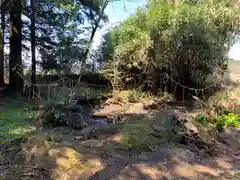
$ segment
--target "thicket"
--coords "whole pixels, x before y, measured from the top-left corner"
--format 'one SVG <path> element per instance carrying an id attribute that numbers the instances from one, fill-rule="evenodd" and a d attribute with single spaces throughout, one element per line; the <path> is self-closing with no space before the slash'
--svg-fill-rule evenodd
<path id="1" fill-rule="evenodd" d="M 155 86 L 160 87 L 162 76 L 162 72 L 168 74 L 171 78 L 188 87 L 199 88 L 205 87 L 213 83 L 217 84 L 221 79 L 226 63 L 229 49 L 234 42 L 239 31 L 239 11 L 230 4 L 225 1 L 216 1 L 212 4 L 207 1 L 199 1 L 195 3 L 191 3 L 188 1 L 182 1 L 180 6 L 176 9 L 172 4 L 162 0 L 159 1 L 149 0 L 146 8 L 139 8 L 136 13 L 106 34 L 103 42 L 99 49 L 101 52 L 100 60 L 106 60 L 103 72 L 107 78 L 111 81 L 114 86 L 120 85 L 126 87 L 134 87 L 147 88 Z M 170 91 L 174 88 L 167 84 Z"/>

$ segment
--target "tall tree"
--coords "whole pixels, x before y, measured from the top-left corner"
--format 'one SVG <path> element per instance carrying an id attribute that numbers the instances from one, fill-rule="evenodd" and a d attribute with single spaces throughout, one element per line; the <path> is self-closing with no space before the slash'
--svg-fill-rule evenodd
<path id="1" fill-rule="evenodd" d="M 24 4 L 25 3 L 19 0 L 12 0 L 12 4 L 9 8 L 10 22 L 9 36 L 10 42 L 10 56 L 9 60 L 10 76 L 9 85 L 8 87 L 10 91 L 15 92 L 22 93 L 23 91 L 23 81 L 22 77 L 23 71 L 21 65 L 22 67 L 22 60 L 21 56 L 22 50 L 22 22 L 21 17 L 23 10 Z"/>
<path id="2" fill-rule="evenodd" d="M 73 1 L 75 0 L 62 1 L 54 0 L 55 3 L 42 3 L 37 6 L 36 19 L 36 31 L 37 45 L 40 51 L 42 59 L 41 65 L 45 70 L 49 70 L 53 69 L 59 72 L 73 70 L 75 64 L 80 63 L 88 53 L 87 51 L 89 43 L 89 39 L 93 39 L 95 32 L 94 34 L 92 30 L 94 29 L 100 15 L 102 5 L 102 1 Z M 100 20 L 100 21 L 107 18 L 104 15 Z M 99 21 L 98 24 L 102 24 Z"/>
<path id="3" fill-rule="evenodd" d="M 5 84 L 4 81 L 4 38 L 5 22 L 5 10 L 3 0 L 1 0 L 1 22 L 0 37 L 0 87 L 4 85 Z"/>
<path id="4" fill-rule="evenodd" d="M 34 84 L 36 84 L 36 43 L 35 28 L 36 30 L 35 26 L 35 22 L 36 8 L 35 0 L 31 0 L 31 49 L 32 65 L 32 72 L 31 76 L 32 90 L 33 96 L 34 94 Z"/>
<path id="5" fill-rule="evenodd" d="M 91 46 L 93 42 L 94 37 L 96 32 L 99 27 L 101 21 L 104 17 L 104 12 L 109 2 L 108 0 L 104 0 L 101 6 L 101 8 L 99 12 L 99 15 L 95 21 L 93 16 L 93 19 L 92 30 L 90 38 L 86 49 L 83 55 L 80 70 L 79 77 L 79 81 L 81 80 L 83 72 L 84 67 L 86 63 L 87 58 L 90 51 Z"/>

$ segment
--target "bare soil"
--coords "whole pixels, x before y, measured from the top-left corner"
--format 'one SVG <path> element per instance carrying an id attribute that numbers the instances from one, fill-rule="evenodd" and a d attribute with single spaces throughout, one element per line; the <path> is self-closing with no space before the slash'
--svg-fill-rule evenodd
<path id="1" fill-rule="evenodd" d="M 127 150 L 120 149 L 117 145 L 122 137 L 119 136 L 118 127 L 119 123 L 115 122 L 110 129 L 103 129 L 91 133 L 91 129 L 78 130 L 72 131 L 66 128 L 55 128 L 38 130 L 30 136 L 17 139 L 9 143 L 0 144 L 0 179 L 9 180 L 37 180 L 41 179 L 48 180 L 82 180 L 86 179 L 91 180 L 154 180 L 209 180 L 213 179 L 220 180 L 226 180 L 230 179 L 235 180 L 240 179 L 240 130 L 236 129 L 231 129 L 222 133 L 207 137 L 209 147 L 198 148 L 195 144 L 188 144 L 172 141 L 163 141 L 153 145 L 149 146 L 145 149 L 139 149 L 135 150 L 131 149 Z M 106 104 L 95 112 L 95 116 L 110 119 L 114 117 L 121 120 L 129 121 L 136 117 L 140 117 L 147 116 L 152 113 L 160 112 L 169 117 L 169 108 L 166 104 L 158 103 L 156 105 L 154 101 L 148 101 L 143 103 L 114 104 L 112 103 Z M 177 111 L 179 116 L 186 116 L 194 113 L 187 112 L 185 107 L 175 107 L 171 110 Z M 195 126 L 188 127 L 192 132 L 197 131 Z M 164 119 L 155 119 L 160 122 Z M 214 154 L 209 152 L 214 150 Z M 84 134 L 88 136 L 82 136 Z"/>
<path id="2" fill-rule="evenodd" d="M 78 138 L 79 131 L 75 131 L 69 132 L 69 130 L 64 128 L 56 128 L 54 129 L 38 131 L 30 137 L 16 140 L 10 144 L 5 144 L 1 145 L 0 156 L 0 178 L 8 180 L 35 180 L 43 179 L 64 180 L 82 180 L 86 179 L 93 180 L 166 180 L 186 180 L 233 179 L 240 179 L 240 152 L 238 139 L 230 138 L 232 131 L 221 134 L 218 141 L 214 141 L 214 147 L 218 153 L 211 155 L 204 149 L 199 149 L 191 145 L 185 145 L 177 143 L 163 143 L 157 144 L 144 151 L 125 151 L 115 148 L 115 144 L 119 141 L 120 137 L 116 134 L 103 132 L 91 137 L 84 139 Z M 131 108 L 134 110 L 134 114 L 141 115 L 148 112 L 145 107 L 138 104 L 133 105 L 132 103 L 130 108 L 126 108 L 125 112 L 132 113 Z M 124 114 L 122 109 L 118 108 L 111 110 L 116 114 Z M 105 113 L 109 113 L 109 108 L 104 109 L 108 109 Z M 104 114 L 103 107 L 101 113 Z"/>
<path id="3" fill-rule="evenodd" d="M 125 152 L 115 150 L 113 151 L 107 148 L 106 141 L 93 139 L 85 141 L 78 141 L 68 137 L 64 137 L 57 143 L 46 148 L 46 142 L 50 143 L 42 133 L 41 136 L 30 138 L 20 146 L 4 146 L 1 151 L 0 158 L 1 162 L 0 169 L 2 179 L 12 180 L 17 179 L 50 179 L 71 180 L 75 179 L 108 180 L 123 180 L 127 179 L 134 180 L 139 180 L 144 179 L 148 180 L 171 179 L 173 180 L 178 179 L 207 179 L 239 179 L 240 163 L 239 156 L 235 150 L 229 149 L 216 156 L 210 156 L 202 152 L 197 151 L 189 147 L 180 145 L 166 144 L 157 146 L 150 152 L 135 153 Z"/>

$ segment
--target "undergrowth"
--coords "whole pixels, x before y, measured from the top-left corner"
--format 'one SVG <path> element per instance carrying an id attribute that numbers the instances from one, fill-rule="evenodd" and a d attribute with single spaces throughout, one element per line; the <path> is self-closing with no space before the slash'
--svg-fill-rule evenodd
<path id="1" fill-rule="evenodd" d="M 161 100 L 167 100 L 171 99 L 170 95 L 168 93 L 164 93 L 155 95 L 148 91 L 143 91 L 139 89 L 133 89 L 129 90 L 117 91 L 113 92 L 113 95 L 116 101 L 123 103 L 126 103 L 131 102 L 129 103 L 145 102 L 147 100 L 152 100 L 156 99 Z"/>
<path id="2" fill-rule="evenodd" d="M 221 131 L 225 128 L 233 127 L 237 128 L 240 124 L 240 112 L 239 97 L 238 99 L 239 93 L 239 88 L 229 88 L 229 89 L 218 92 L 216 92 L 213 96 L 209 98 L 207 102 L 200 102 L 203 108 L 202 109 L 202 113 L 198 114 L 194 119 L 198 122 L 205 125 L 210 124 L 214 125 L 216 129 Z"/>
<path id="3" fill-rule="evenodd" d="M 226 114 L 228 115 L 223 115 L 217 118 L 216 123 L 216 128 L 220 130 L 224 128 L 225 127 L 238 127 L 240 124 L 240 120 L 239 116 L 232 112 L 233 113 Z"/>

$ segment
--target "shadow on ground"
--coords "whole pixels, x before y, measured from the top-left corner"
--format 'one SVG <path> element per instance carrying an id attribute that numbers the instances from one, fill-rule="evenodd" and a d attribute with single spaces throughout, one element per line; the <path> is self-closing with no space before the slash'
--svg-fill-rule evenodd
<path id="1" fill-rule="evenodd" d="M 78 131 L 71 131 L 65 128 L 57 128 L 37 130 L 30 136 L 16 139 L 7 143 L 1 144 L 0 155 L 0 178 L 10 180 L 20 179 L 29 180 L 39 179 L 70 180 L 82 180 L 86 179 L 93 180 L 159 180 L 163 179 L 176 180 L 180 179 L 184 180 L 235 179 L 239 179 L 240 169 L 239 146 L 237 131 L 231 131 L 219 137 L 220 139 L 234 137 L 232 141 L 227 143 L 219 140 L 208 146 L 212 148 L 216 148 L 218 153 L 211 154 L 207 153 L 207 147 L 200 148 L 196 147 L 196 143 L 180 143 L 180 141 L 173 141 L 174 137 L 179 137 L 181 133 L 173 135 L 172 131 L 178 121 L 173 122 L 171 116 L 162 112 L 154 112 L 152 115 L 147 111 L 142 108 L 140 113 L 134 113 L 140 105 L 138 103 L 137 106 L 133 106 L 124 113 L 121 113 L 121 118 L 127 117 L 126 123 L 122 123 L 111 125 L 111 128 L 94 127 Z M 195 134 L 194 130 L 190 126 L 190 131 Z"/>
<path id="2" fill-rule="evenodd" d="M 146 180 L 169 179 L 217 179 L 221 178 L 238 179 L 237 174 L 240 163 L 239 159 L 224 155 L 213 157 L 208 156 L 191 151 L 186 147 L 166 145 L 164 146 L 158 146 L 151 152 L 144 152 L 135 154 L 116 150 L 107 150 L 103 147 L 101 147 L 100 142 L 88 140 L 84 142 L 62 141 L 58 143 L 47 140 L 41 136 L 40 141 L 36 136 L 28 139 L 25 143 L 18 147 L 10 146 L 1 149 L 1 157 L 0 174 L 3 179 L 61 179 L 78 179 L 103 180 L 107 179 L 111 180 L 125 180 L 123 179 L 135 180 L 146 179 Z"/>
<path id="3" fill-rule="evenodd" d="M 11 144 L 5 144 L 1 146 L 0 163 L 0 176 L 4 179 L 45 179 L 68 180 L 77 179 L 82 180 L 86 179 L 93 180 L 140 180 L 144 179 L 148 180 L 171 179 L 184 179 L 188 180 L 195 179 L 203 180 L 216 179 L 239 179 L 240 161 L 237 153 L 237 148 L 231 151 L 231 146 L 225 146 L 224 151 L 220 151 L 223 146 L 219 145 L 220 153 L 213 155 L 206 154 L 204 149 L 196 149 L 192 146 L 175 143 L 160 141 L 156 143 L 152 143 L 150 148 L 145 150 L 139 149 L 137 151 L 132 149 L 118 149 L 116 145 L 121 139 L 120 135 L 121 131 L 116 131 L 115 133 L 103 134 L 100 133 L 95 136 L 91 136 L 80 139 L 78 131 L 72 132 L 64 128 L 57 128 L 53 129 L 40 131 L 25 139 L 20 140 Z"/>

